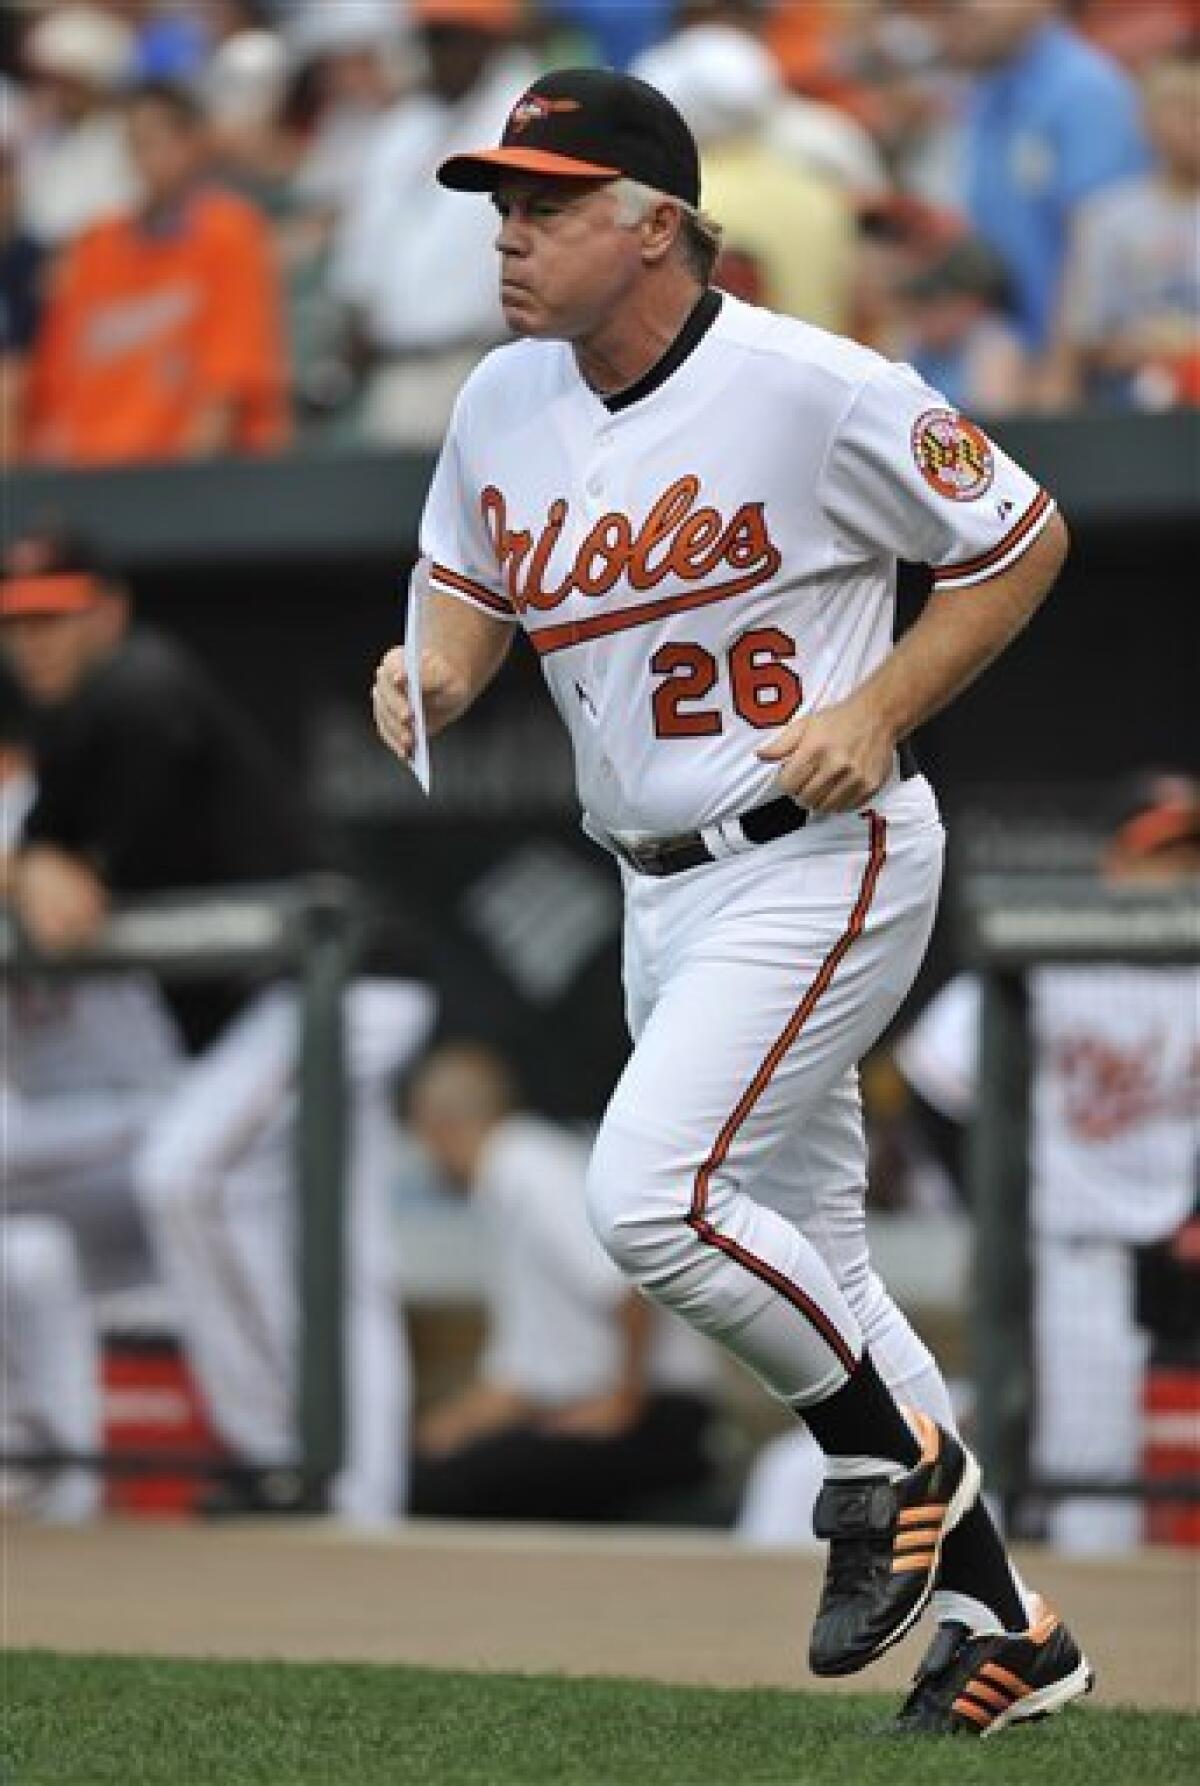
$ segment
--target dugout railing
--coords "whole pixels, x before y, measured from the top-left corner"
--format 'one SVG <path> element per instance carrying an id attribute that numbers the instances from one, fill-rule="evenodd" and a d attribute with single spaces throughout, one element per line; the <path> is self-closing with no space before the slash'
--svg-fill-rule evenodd
<path id="1" fill-rule="evenodd" d="M 1091 873 L 967 872 L 957 884 L 955 912 L 961 956 L 980 977 L 982 989 L 976 1107 L 967 1150 L 967 1188 L 975 1224 L 971 1308 L 971 1354 L 976 1393 L 976 1440 L 990 1485 L 1019 1525 L 1023 1508 L 1034 1497 L 1048 1501 L 1068 1495 L 1133 1496 L 1149 1501 L 1194 1502 L 1200 1498 L 1200 1476 L 1119 1481 L 1058 1474 L 1049 1479 L 1034 1468 L 1031 1443 L 1035 1364 L 1032 1341 L 1032 1264 L 1029 1187 L 1032 1044 L 1027 986 L 1030 971 L 1044 966 L 1113 964 L 1164 966 L 1200 963 L 1200 903 L 1195 882 L 1167 886 L 1106 884 Z"/>
<path id="2" fill-rule="evenodd" d="M 345 1399 L 343 1339 L 344 1182 L 347 1130 L 347 1096 L 342 995 L 367 941 L 368 915 L 354 883 L 325 874 L 279 884 L 171 893 L 114 907 L 94 946 L 57 957 L 35 953 L 8 915 L 0 915 L 0 952 L 7 984 L 26 978 L 71 977 L 143 969 L 166 984 L 286 974 L 297 986 L 300 1012 L 296 1070 L 298 1116 L 294 1136 L 299 1332 L 296 1421 L 300 1447 L 299 1459 L 279 1459 L 278 1466 L 302 1477 L 303 1504 L 318 1507 L 342 1461 Z M 230 1467 L 201 1453 L 130 1450 L 82 1457 L 56 1452 L 4 1452 L 0 1465 L 29 1468 L 80 1463 L 105 1471 L 211 1475 Z"/>

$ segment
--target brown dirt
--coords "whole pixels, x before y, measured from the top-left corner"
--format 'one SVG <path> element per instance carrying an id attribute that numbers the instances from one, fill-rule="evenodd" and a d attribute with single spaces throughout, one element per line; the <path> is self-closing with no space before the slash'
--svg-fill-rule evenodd
<path id="1" fill-rule="evenodd" d="M 9 1523 L 3 1528 L 4 1644 L 66 1651 L 419 1663 L 452 1667 L 638 1676 L 686 1684 L 813 1686 L 802 1662 L 808 1618 L 818 1588 L 819 1564 L 811 1553 L 744 1551 L 722 1536 L 688 1533 L 571 1531 L 506 1527 L 468 1528 L 417 1522 L 386 1536 L 349 1534 L 326 1525 L 293 1522 L 214 1527 L 111 1520 L 83 1530 L 50 1530 Z M 1068 1561 L 1026 1552 L 1025 1572 L 1070 1618 L 1097 1667 L 1102 1701 L 1193 1709 L 1200 1703 L 1200 1556 L 1159 1550 L 1104 1562 Z M 853 1686 L 899 1686 L 911 1672 L 919 1642 L 913 1638 Z"/>

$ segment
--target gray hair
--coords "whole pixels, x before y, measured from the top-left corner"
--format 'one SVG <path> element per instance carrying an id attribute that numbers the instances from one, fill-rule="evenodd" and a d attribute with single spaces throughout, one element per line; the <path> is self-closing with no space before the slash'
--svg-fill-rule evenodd
<path id="1" fill-rule="evenodd" d="M 642 183 L 623 177 L 614 183 L 617 222 L 620 227 L 631 228 L 640 223 L 658 203 L 665 202 L 678 206 L 682 215 L 682 226 L 678 240 L 680 250 L 690 269 L 704 286 L 709 286 L 721 247 L 722 229 L 715 219 L 673 195 L 664 193 Z"/>

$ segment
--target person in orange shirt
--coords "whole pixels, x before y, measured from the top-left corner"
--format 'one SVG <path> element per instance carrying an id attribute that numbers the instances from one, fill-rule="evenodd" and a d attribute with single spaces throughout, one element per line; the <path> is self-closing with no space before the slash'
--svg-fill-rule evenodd
<path id="1" fill-rule="evenodd" d="M 284 322 L 268 226 L 249 204 L 207 181 L 209 149 L 204 116 L 192 96 L 163 82 L 139 87 L 127 103 L 128 142 L 144 193 L 139 208 L 93 225 L 66 250 L 59 264 L 35 348 L 29 405 L 30 457 L 70 465 L 197 457 L 224 452 L 271 450 L 285 443 L 288 433 Z"/>

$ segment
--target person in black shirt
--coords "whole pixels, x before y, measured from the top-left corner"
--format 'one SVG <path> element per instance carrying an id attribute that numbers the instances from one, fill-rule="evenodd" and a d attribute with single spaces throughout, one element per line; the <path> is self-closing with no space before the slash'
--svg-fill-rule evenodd
<path id="1" fill-rule="evenodd" d="M 37 794 L 11 862 L 8 897 L 28 937 L 41 952 L 62 953 L 88 944 L 101 932 L 112 899 L 163 890 L 279 880 L 300 872 L 315 856 L 298 804 L 268 749 L 195 659 L 163 635 L 133 626 L 126 591 L 81 542 L 46 533 L 14 541 L 5 555 L 0 591 L 0 645 L 34 707 Z M 188 1353 L 219 1434 L 238 1461 L 260 1467 L 259 1477 L 232 1476 L 222 1504 L 235 1512 L 280 1508 L 300 1484 L 286 1467 L 295 1457 L 294 1401 L 296 1312 L 290 1228 L 298 1010 L 293 987 L 276 983 L 253 992 L 214 1030 L 212 1009 L 179 1006 L 188 1039 L 205 1044 L 157 1113 L 136 1165 L 136 1186 L 162 1273 L 178 1305 Z M 376 1520 L 396 1513 L 404 1498 L 409 1378 L 389 1268 L 387 1213 L 390 1079 L 423 1040 L 434 1010 L 428 990 L 401 981 L 369 980 L 352 985 L 345 1007 L 352 1099 L 347 1184 L 348 1439 L 346 1465 L 333 1488 L 333 1507 L 348 1517 Z"/>
<path id="2" fill-rule="evenodd" d="M 264 744 L 196 660 L 165 635 L 132 625 L 128 597 L 82 543 L 32 536 L 8 548 L 1 614 L 6 656 L 37 709 L 38 797 L 27 822 L 14 894 L 32 938 L 48 947 L 87 941 L 103 917 L 109 896 L 286 878 L 312 865 L 316 855 L 285 777 Z"/>

